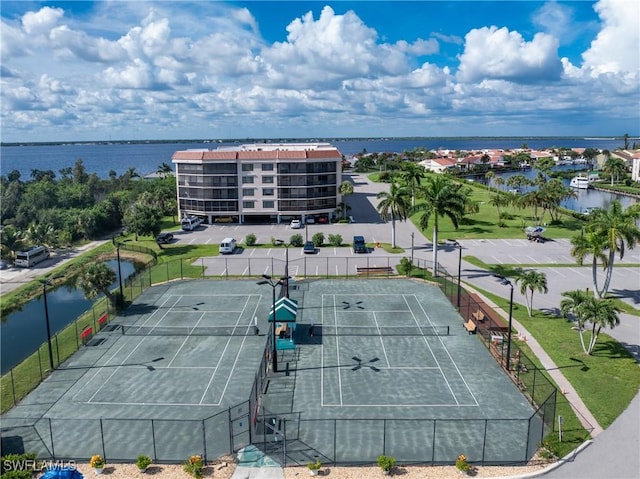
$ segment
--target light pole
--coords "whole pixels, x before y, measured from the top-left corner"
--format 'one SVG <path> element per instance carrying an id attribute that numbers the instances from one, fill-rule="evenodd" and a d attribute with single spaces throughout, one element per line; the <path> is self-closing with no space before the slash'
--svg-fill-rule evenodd
<path id="1" fill-rule="evenodd" d="M 285 297 L 289 299 L 289 261 L 288 248 L 292 245 L 281 240 L 276 239 L 275 244 L 279 246 L 285 246 L 286 250 L 285 251 L 285 269 L 284 273 L 285 285 Z M 306 225 L 305 228 L 306 230 Z"/>
<path id="2" fill-rule="evenodd" d="M 501 285 L 510 286 L 510 304 L 509 313 L 508 328 L 507 345 L 507 349 L 506 368 L 508 372 L 510 369 L 510 361 L 511 341 L 512 321 L 513 301 L 514 287 L 512 283 L 506 277 L 502 276 L 496 276 L 500 281 Z"/>
<path id="3" fill-rule="evenodd" d="M 277 356 L 276 329 L 276 295 L 275 290 L 277 286 L 285 284 L 287 278 L 281 278 L 276 281 L 269 275 L 263 274 L 262 276 L 264 279 L 256 283 L 259 285 L 263 285 L 267 284 L 272 287 L 272 309 L 273 313 L 272 330 L 272 354 L 273 358 L 272 363 L 272 367 L 274 372 L 278 372 Z"/>
<path id="4" fill-rule="evenodd" d="M 462 246 L 457 240 L 451 239 L 447 239 L 450 243 L 457 247 L 459 251 L 458 266 L 457 289 L 457 307 L 459 311 L 460 309 L 461 285 L 461 266 L 462 250 Z"/>
<path id="5" fill-rule="evenodd" d="M 53 356 L 52 352 L 51 333 L 49 315 L 48 309 L 47 294 L 46 287 L 50 284 L 48 280 L 40 280 L 42 284 L 43 288 L 44 305 L 47 336 L 50 367 L 51 371 L 55 370 L 54 365 Z"/>

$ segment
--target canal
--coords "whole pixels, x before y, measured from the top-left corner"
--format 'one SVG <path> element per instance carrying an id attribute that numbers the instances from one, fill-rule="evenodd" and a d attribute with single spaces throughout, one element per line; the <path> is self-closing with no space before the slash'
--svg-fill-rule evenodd
<path id="1" fill-rule="evenodd" d="M 43 295 L 26 303 L 21 310 L 10 313 L 0 326 L 0 343 L 1 349 L 0 358 L 2 375 L 7 372 L 37 350 L 47 339 L 45 312 Z M 73 321 L 84 312 L 92 307 L 93 302 L 85 298 L 82 290 L 77 288 L 73 285 L 68 286 L 63 285 L 52 289 L 47 289 L 47 303 L 52 337 Z M 123 279 L 129 277 L 135 270 L 133 262 L 122 260 L 121 265 Z M 118 274 L 117 260 L 110 260 L 105 263 Z M 119 284 L 117 280 L 111 285 L 111 289 L 116 288 Z"/>

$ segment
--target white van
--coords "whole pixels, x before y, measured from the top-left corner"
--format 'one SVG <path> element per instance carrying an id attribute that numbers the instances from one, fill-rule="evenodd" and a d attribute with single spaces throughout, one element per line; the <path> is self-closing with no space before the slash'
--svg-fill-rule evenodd
<path id="1" fill-rule="evenodd" d="M 181 224 L 182 230 L 187 231 L 191 231 L 197 229 L 202 224 L 203 220 L 202 218 L 196 217 L 186 217 L 182 219 Z"/>
<path id="2" fill-rule="evenodd" d="M 221 254 L 233 254 L 234 250 L 236 249 L 237 243 L 235 239 L 233 238 L 224 238 L 221 243 L 219 250 Z"/>

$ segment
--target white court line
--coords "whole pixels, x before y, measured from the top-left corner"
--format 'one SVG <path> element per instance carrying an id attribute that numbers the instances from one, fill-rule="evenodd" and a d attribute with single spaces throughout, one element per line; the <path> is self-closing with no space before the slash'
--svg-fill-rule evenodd
<path id="1" fill-rule="evenodd" d="M 231 370 L 228 375 L 228 377 L 220 397 L 219 404 L 221 403 L 223 399 L 231 379 L 235 370 L 236 365 L 239 359 L 240 355 L 248 336 L 244 336 L 237 353 Z M 253 312 L 252 317 L 256 317 L 256 312 L 262 296 L 260 295 L 257 302 Z M 241 314 L 239 315 L 238 322 L 240 321 L 248 303 L 252 295 L 250 295 Z M 208 384 L 206 389 L 200 402 L 202 403 L 203 399 L 209 386 Z M 215 371 L 212 378 L 215 374 Z"/>
<path id="2" fill-rule="evenodd" d="M 391 408 L 396 407 L 400 408 L 413 407 L 477 407 L 479 404 L 459 404 L 455 405 L 451 404 L 431 404 L 425 403 L 419 404 L 413 403 L 415 404 L 346 404 L 342 405 L 334 404 L 324 404 L 325 407 L 356 407 L 360 408 L 375 407 L 380 407 Z"/>
<path id="3" fill-rule="evenodd" d="M 339 393 L 340 401 L 340 405 L 343 406 L 343 397 L 340 366 L 339 340 L 339 336 L 336 335 L 336 348 L 338 371 Z M 334 294 L 333 298 L 334 320 L 336 329 L 336 333 L 338 330 L 337 317 L 337 313 L 336 298 Z"/>
<path id="4" fill-rule="evenodd" d="M 177 403 L 155 402 L 112 402 L 98 401 L 94 401 L 89 404 L 106 405 L 110 405 L 137 406 L 141 405 L 158 406 L 208 406 L 220 406 L 222 403 L 204 403 L 200 404 L 196 403 Z"/>
<path id="5" fill-rule="evenodd" d="M 449 389 L 452 396 L 457 405 L 460 404 L 443 371 L 437 359 L 426 338 L 423 335 L 423 341 L 427 346 L 439 370 L 441 375 L 445 381 L 446 384 Z M 405 295 L 401 295 L 410 310 L 414 320 L 420 331 L 422 332 L 420 325 L 415 315 L 411 309 L 410 305 L 409 305 Z M 416 299 L 414 294 L 414 299 L 418 300 Z"/>
<path id="6" fill-rule="evenodd" d="M 322 345 L 321 350 L 321 366 L 320 370 L 321 372 L 321 379 L 320 383 L 321 389 L 320 393 L 321 395 L 321 407 L 324 406 L 324 349 L 324 345 Z M 322 326 L 324 326 L 324 295 L 322 295 L 321 300 L 321 316 L 320 321 Z"/>
<path id="7" fill-rule="evenodd" d="M 217 365 L 214 371 L 211 375 L 210 379 L 204 391 L 199 403 L 201 404 L 203 402 L 207 392 L 213 381 L 219 365 L 222 361 L 231 341 L 233 336 L 229 336 L 226 343 Z M 236 321 L 236 328 L 241 319 L 245 309 L 250 300 L 251 295 L 249 295 L 241 312 Z M 230 378 L 231 378 L 231 374 L 228 375 L 227 385 Z M 224 391 L 221 397 L 220 401 L 224 395 Z M 246 340 L 246 336 L 243 341 Z M 226 391 L 226 384 L 225 389 Z M 234 364 L 235 367 L 235 361 Z"/>
<path id="8" fill-rule="evenodd" d="M 115 351 L 109 358 L 106 363 L 97 370 L 89 380 L 85 382 L 85 383 L 78 391 L 73 397 L 72 400 L 75 401 L 75 399 L 88 385 L 101 371 L 105 367 L 110 367 L 114 366 L 108 363 L 124 348 L 128 345 L 127 341 L 124 341 L 124 344 Z"/>
<path id="9" fill-rule="evenodd" d="M 184 346 L 191 336 L 190 334 L 185 337 L 185 338 L 180 346 L 177 350 L 173 357 L 168 364 L 167 367 L 171 367 L 171 365 L 177 357 L 181 350 Z M 196 323 L 196 326 L 201 321 L 205 314 L 204 311 L 200 316 L 200 317 Z"/>
<path id="10" fill-rule="evenodd" d="M 381 344 L 387 365 L 388 368 L 392 368 L 391 367 L 384 344 L 383 339 L 381 332 L 376 316 L 375 311 L 373 311 L 373 318 L 379 335 Z"/>
<path id="11" fill-rule="evenodd" d="M 497 264 L 503 264 L 503 262 L 501 260 L 494 256 L 491 256 L 491 258 L 493 258 Z"/>
<path id="12" fill-rule="evenodd" d="M 168 307 L 166 311 L 158 321 L 154 326 L 153 324 L 151 331 L 160 323 L 161 323 L 164 318 L 171 312 L 174 306 L 181 300 L 183 296 L 181 295 L 177 295 L 178 299 L 176 299 L 172 305 Z M 156 309 L 149 317 L 148 319 L 143 322 L 142 326 L 146 326 L 148 322 L 154 315 L 157 310 Z M 167 302 L 169 299 L 175 295 L 172 295 L 167 298 Z M 166 302 L 162 304 L 164 305 Z"/>
<path id="13" fill-rule="evenodd" d="M 95 396 L 100 392 L 103 387 L 105 387 L 108 382 L 118 371 L 121 367 L 129 358 L 141 345 L 144 339 L 141 339 L 136 346 L 121 362 L 108 377 L 104 380 L 100 386 L 95 392 L 87 401 L 89 404 Z"/>
<path id="14" fill-rule="evenodd" d="M 443 342 L 441 337 L 438 337 L 438 342 L 439 340 L 446 353 L 449 357 L 451 361 L 463 382 L 467 388 L 473 399 L 475 403 L 475 406 L 479 406 L 477 399 L 471 390 L 469 386 L 464 377 L 460 371 L 456 363 L 452 357 L 448 349 Z M 422 305 L 418 300 L 414 293 L 414 297 L 418 303 L 419 306 L 429 323 L 433 326 L 433 324 L 430 318 L 424 309 Z"/>

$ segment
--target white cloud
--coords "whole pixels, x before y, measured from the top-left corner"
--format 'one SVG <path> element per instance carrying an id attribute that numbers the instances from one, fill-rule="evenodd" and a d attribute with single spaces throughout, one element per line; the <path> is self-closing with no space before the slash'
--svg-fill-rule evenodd
<path id="1" fill-rule="evenodd" d="M 46 35 L 58 22 L 64 15 L 64 11 L 59 8 L 44 7 L 37 12 L 29 12 L 24 15 L 22 19 L 22 24 L 25 32 L 29 35 L 37 36 L 40 35 Z"/>
<path id="2" fill-rule="evenodd" d="M 543 33 L 537 33 L 530 42 L 525 41 L 519 32 L 509 31 L 506 27 L 498 28 L 494 26 L 471 30 L 466 36 L 464 52 L 460 56 L 460 64 L 457 77 L 462 82 L 474 82 L 484 79 L 503 79 L 521 83 L 529 83 L 541 81 L 551 81 L 559 79 L 561 71 L 561 62 L 557 56 L 558 42 L 554 37 Z"/>
<path id="3" fill-rule="evenodd" d="M 589 48 L 583 55 L 584 67 L 590 70 L 595 75 L 602 73 L 639 72 L 640 66 L 640 3 L 633 0 L 602 0 L 595 5 L 595 9 L 601 17 L 603 25 L 601 30 Z"/>
<path id="4" fill-rule="evenodd" d="M 533 24 L 542 31 L 551 35 L 560 40 L 561 43 L 570 42 L 579 34 L 581 30 L 576 24 L 573 19 L 573 10 L 567 5 L 563 5 L 559 4 L 555 1 L 551 1 L 544 4 L 533 16 Z"/>

